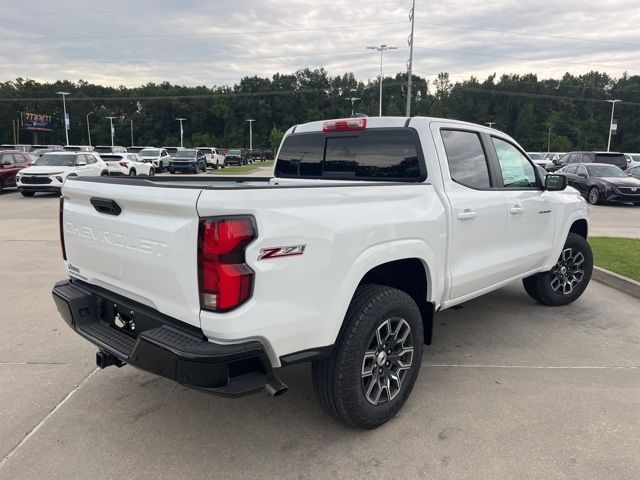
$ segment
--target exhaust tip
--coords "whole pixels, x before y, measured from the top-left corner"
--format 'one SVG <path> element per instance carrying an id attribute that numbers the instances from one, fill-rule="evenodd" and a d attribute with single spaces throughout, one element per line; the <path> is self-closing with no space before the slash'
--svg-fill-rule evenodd
<path id="1" fill-rule="evenodd" d="M 288 391 L 288 386 L 276 377 L 274 377 L 265 385 L 265 389 L 268 394 L 274 397 L 277 397 L 282 395 Z"/>

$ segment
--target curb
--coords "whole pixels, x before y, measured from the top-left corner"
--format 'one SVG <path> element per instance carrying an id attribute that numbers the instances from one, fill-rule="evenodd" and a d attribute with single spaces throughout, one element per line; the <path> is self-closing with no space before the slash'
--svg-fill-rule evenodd
<path id="1" fill-rule="evenodd" d="M 592 275 L 592 279 L 613 288 L 621 291 L 635 298 L 640 300 L 640 282 L 634 280 L 605 269 L 600 267 L 594 266 Z"/>

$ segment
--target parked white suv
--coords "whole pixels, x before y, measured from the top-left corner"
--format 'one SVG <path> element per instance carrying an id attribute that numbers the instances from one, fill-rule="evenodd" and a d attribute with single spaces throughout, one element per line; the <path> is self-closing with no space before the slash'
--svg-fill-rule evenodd
<path id="1" fill-rule="evenodd" d="M 140 175 L 146 175 L 151 176 L 155 175 L 155 168 L 152 162 L 143 160 L 138 154 L 132 153 L 116 153 L 112 154 L 101 154 L 100 157 L 107 164 L 110 176 L 123 175 L 133 176 Z"/>
<path id="2" fill-rule="evenodd" d="M 63 252 L 70 279 L 58 283 L 52 291 L 61 316 L 80 335 L 98 346 L 97 363 L 102 367 L 126 363 L 207 392 L 235 397 L 265 389 L 276 396 L 287 391 L 277 372 L 279 367 L 310 361 L 315 394 L 326 411 L 342 421 L 359 428 L 375 428 L 395 416 L 409 396 L 421 367 L 424 342 L 430 343 L 434 314 L 516 281 L 522 281 L 529 296 L 544 305 L 565 305 L 579 299 L 589 283 L 594 263 L 587 239 L 587 205 L 563 175 L 548 174 L 544 177 L 514 140 L 498 130 L 463 122 L 435 118 L 374 117 L 313 122 L 293 127 L 285 134 L 276 159 L 274 178 L 181 177 L 75 179 L 64 184 L 61 214 Z"/>
<path id="3" fill-rule="evenodd" d="M 221 154 L 217 148 L 211 147 L 197 147 L 197 150 L 202 150 L 205 154 L 207 166 L 209 168 L 217 169 L 220 168 L 224 168 L 224 155 Z"/>
<path id="4" fill-rule="evenodd" d="M 143 161 L 151 161 L 153 164 L 157 172 L 160 173 L 167 169 L 170 163 L 171 157 L 167 150 L 163 148 L 157 148 L 151 147 L 149 148 L 145 148 L 139 152 L 138 156 L 139 155 Z"/>
<path id="5" fill-rule="evenodd" d="M 37 192 L 59 192 L 66 178 L 71 177 L 91 177 L 108 175 L 108 167 L 96 153 L 90 152 L 57 151 L 45 153 L 35 161 L 34 165 L 21 170 L 16 177 L 18 190 L 26 197 L 31 197 Z"/>

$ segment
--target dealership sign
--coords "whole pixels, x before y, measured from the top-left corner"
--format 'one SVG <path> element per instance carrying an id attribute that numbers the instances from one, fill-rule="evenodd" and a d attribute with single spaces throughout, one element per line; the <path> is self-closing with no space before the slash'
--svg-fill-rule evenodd
<path id="1" fill-rule="evenodd" d="M 21 115 L 21 123 L 22 129 L 32 131 L 52 132 L 52 115 L 47 115 L 34 113 L 22 112 Z"/>

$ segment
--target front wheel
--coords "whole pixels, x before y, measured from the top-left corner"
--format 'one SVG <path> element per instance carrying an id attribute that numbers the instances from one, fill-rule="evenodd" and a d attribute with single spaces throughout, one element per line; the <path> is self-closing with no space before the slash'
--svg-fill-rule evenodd
<path id="1" fill-rule="evenodd" d="M 578 299 L 588 286 L 593 270 L 593 257 L 591 249 L 585 238 L 574 233 L 570 233 L 566 241 L 556 265 L 549 271 L 537 274 L 523 279 L 524 288 L 530 296 L 537 301 L 546 305 L 553 306 L 566 305 Z"/>
<path id="2" fill-rule="evenodd" d="M 130 169 L 129 174 L 129 176 L 136 176 L 137 174 L 135 169 Z"/>
<path id="3" fill-rule="evenodd" d="M 363 285 L 357 289 L 346 314 L 342 331 L 332 352 L 328 358 L 313 362 L 312 371 L 314 391 L 323 408 L 330 414 L 341 421 L 358 428 L 371 429 L 378 427 L 393 417 L 401 408 L 410 394 L 417 378 L 422 359 L 423 325 L 419 310 L 412 298 L 403 291 L 378 285 Z"/>
<path id="4" fill-rule="evenodd" d="M 599 191 L 597 187 L 593 187 L 589 190 L 588 195 L 588 199 L 589 203 L 593 205 L 597 205 L 600 201 L 600 195 Z"/>
<path id="5" fill-rule="evenodd" d="M 149 169 L 149 171 L 148 175 L 150 176 L 154 176 L 155 174 L 155 170 L 153 167 Z"/>

